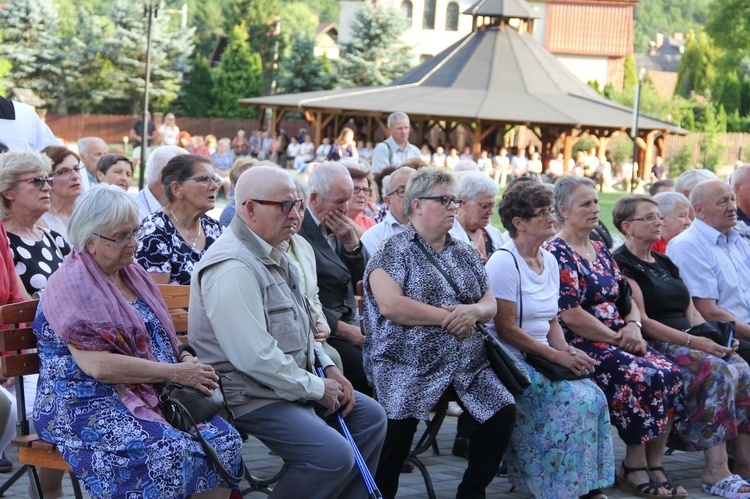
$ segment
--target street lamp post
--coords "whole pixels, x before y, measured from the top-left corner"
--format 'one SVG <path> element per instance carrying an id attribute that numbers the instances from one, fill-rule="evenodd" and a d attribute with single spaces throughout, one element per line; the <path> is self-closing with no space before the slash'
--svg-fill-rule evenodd
<path id="1" fill-rule="evenodd" d="M 151 43 L 152 25 L 153 19 L 158 16 L 159 0 L 143 0 L 144 11 L 144 15 L 147 19 L 146 60 L 146 70 L 143 109 L 141 124 L 141 146 L 139 170 L 140 171 L 139 180 L 139 189 L 143 189 L 144 185 L 144 176 L 148 145 L 148 123 L 149 92 L 151 65 Z"/>
<path id="2" fill-rule="evenodd" d="M 645 73 L 645 68 L 641 68 L 638 77 L 635 94 L 634 105 L 633 124 L 631 130 L 631 137 L 633 141 L 633 156 L 631 177 L 630 192 L 633 193 L 636 186 L 636 177 L 638 170 L 638 144 L 637 140 L 638 136 L 638 123 L 640 107 L 640 97 L 642 80 Z"/>

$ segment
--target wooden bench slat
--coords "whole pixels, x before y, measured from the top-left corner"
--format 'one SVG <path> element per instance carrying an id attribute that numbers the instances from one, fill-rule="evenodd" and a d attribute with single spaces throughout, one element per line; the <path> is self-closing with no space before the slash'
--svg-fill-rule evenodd
<path id="1" fill-rule="evenodd" d="M 33 322 L 34 318 L 36 314 L 36 310 L 39 300 L 35 299 L 13 304 L 10 304 L 0 307 L 0 324 L 11 324 L 27 322 Z"/>
<path id="2" fill-rule="evenodd" d="M 53 451 L 38 449 L 33 447 L 29 448 L 23 447 L 19 447 L 18 452 L 18 458 L 21 463 L 37 467 L 47 468 L 68 471 L 72 471 L 55 447 Z"/>
<path id="3" fill-rule="evenodd" d="M 184 309 L 189 306 L 190 292 L 190 286 L 186 285 L 180 285 L 158 284 L 157 286 L 169 309 Z"/>
<path id="4" fill-rule="evenodd" d="M 0 357 L 0 365 L 3 376 L 7 378 L 35 374 L 39 372 L 40 364 L 38 354 L 34 353 L 29 353 L 27 354 L 23 354 L 8 356 L 4 356 Z"/>
<path id="5" fill-rule="evenodd" d="M 31 327 L 25 327 L 11 330 L 0 331 L 0 351 L 17 351 L 35 348 L 37 347 L 37 341 L 35 336 Z"/>

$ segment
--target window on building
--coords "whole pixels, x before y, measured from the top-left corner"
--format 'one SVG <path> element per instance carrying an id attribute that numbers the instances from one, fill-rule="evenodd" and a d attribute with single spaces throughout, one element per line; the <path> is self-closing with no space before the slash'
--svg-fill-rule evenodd
<path id="1" fill-rule="evenodd" d="M 405 14 L 405 15 L 410 26 L 412 22 L 413 6 L 412 2 L 409 0 L 405 0 L 401 2 L 400 10 Z"/>
<path id="2" fill-rule="evenodd" d="M 426 0 L 424 4 L 423 22 L 422 29 L 435 29 L 436 0 Z"/>
<path id="3" fill-rule="evenodd" d="M 446 31 L 458 31 L 458 24 L 459 8 L 457 2 L 450 2 L 447 7 L 446 14 Z"/>

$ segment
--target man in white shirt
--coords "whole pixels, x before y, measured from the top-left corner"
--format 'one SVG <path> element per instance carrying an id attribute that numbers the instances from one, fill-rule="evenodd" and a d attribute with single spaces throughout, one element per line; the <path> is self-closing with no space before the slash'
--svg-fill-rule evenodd
<path id="1" fill-rule="evenodd" d="M 241 430 L 260 439 L 287 463 L 287 469 L 274 489 L 274 496 L 291 498 L 312 497 L 368 497 L 355 463 L 351 446 L 336 429 L 338 422 L 330 414 L 340 411 L 370 471 L 374 474 L 385 436 L 386 422 L 384 410 L 377 402 L 355 391 L 314 339 L 316 329 L 310 317 L 297 272 L 286 255 L 287 241 L 301 223 L 301 199 L 297 198 L 296 187 L 290 175 L 277 167 L 256 166 L 243 173 L 236 184 L 237 215 L 219 238 L 205 253 L 193 274 L 189 312 L 189 339 L 202 361 L 212 365 L 217 372 L 228 374 L 223 383 L 228 404 L 236 416 L 235 425 Z M 325 379 L 314 374 L 316 361 L 324 372 Z"/>
<path id="2" fill-rule="evenodd" d="M 372 174 L 378 173 L 387 167 L 392 166 L 398 166 L 408 159 L 421 157 L 420 149 L 408 142 L 411 127 L 409 118 L 407 114 L 402 112 L 395 112 L 388 117 L 387 124 L 391 136 L 386 140 L 378 144 L 373 151 L 372 160 Z"/>
<path id="3" fill-rule="evenodd" d="M 62 145 L 49 128 L 41 119 L 32 106 L 0 97 L 0 141 L 11 150 L 34 151 L 38 152 L 48 146 L 58 146 Z"/>
<path id="4" fill-rule="evenodd" d="M 668 243 L 667 254 L 679 268 L 681 276 L 690 291 L 696 309 L 707 320 L 735 321 L 735 333 L 738 338 L 750 341 L 750 247 L 734 228 L 737 223 L 737 210 L 734 194 L 730 186 L 719 180 L 708 180 L 698 183 L 692 191 L 690 199 L 696 217 L 692 225 Z"/>
<path id="5" fill-rule="evenodd" d="M 361 241 L 370 255 L 374 254 L 382 242 L 391 236 L 404 230 L 409 220 L 405 213 L 405 189 L 408 182 L 417 171 L 410 167 L 400 167 L 384 179 L 382 184 L 384 194 L 383 198 L 388 208 L 388 212 L 383 220 L 370 228 L 363 234 Z"/>
<path id="6" fill-rule="evenodd" d="M 85 167 L 86 174 L 82 176 L 82 183 L 84 191 L 90 187 L 92 187 L 98 183 L 96 172 L 99 159 L 104 155 L 108 153 L 108 148 L 106 142 L 102 139 L 98 137 L 86 137 L 78 140 L 78 147 L 81 160 Z"/>
<path id="7" fill-rule="evenodd" d="M 167 201 L 162 180 L 162 170 L 173 157 L 180 155 L 189 154 L 185 149 L 175 146 L 162 146 L 153 150 L 147 160 L 144 174 L 146 186 L 134 196 L 139 208 L 139 215 L 141 220 L 158 210 L 167 203 Z"/>

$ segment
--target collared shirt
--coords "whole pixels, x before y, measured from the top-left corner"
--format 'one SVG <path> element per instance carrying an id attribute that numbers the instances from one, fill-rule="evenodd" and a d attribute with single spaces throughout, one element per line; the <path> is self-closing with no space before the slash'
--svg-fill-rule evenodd
<path id="1" fill-rule="evenodd" d="M 738 222 L 734 229 L 746 240 L 750 241 L 750 219 L 738 206 L 737 211 Z"/>
<path id="2" fill-rule="evenodd" d="M 336 250 L 336 246 L 337 240 L 335 234 L 330 233 L 325 226 L 325 224 L 318 219 L 313 213 L 312 210 L 307 209 L 307 212 L 321 231 L 321 232 L 326 239 L 329 245 L 332 249 Z"/>
<path id="3" fill-rule="evenodd" d="M 403 232 L 407 226 L 406 224 L 401 224 L 389 210 L 382 221 L 365 231 L 360 240 L 361 244 L 365 247 L 370 255 L 374 255 L 384 241 L 393 235 Z"/>
<path id="4" fill-rule="evenodd" d="M 139 208 L 139 216 L 141 221 L 145 219 L 149 215 L 161 208 L 161 204 L 155 197 L 148 186 L 146 186 L 134 196 Z"/>
<path id="5" fill-rule="evenodd" d="M 695 219 L 692 225 L 669 242 L 667 246 L 667 254 L 680 269 L 680 273 L 692 296 L 700 298 L 717 300 L 718 307 L 732 314 L 745 323 L 750 323 L 750 250 L 750 246 L 735 229 L 730 229 L 728 237 L 699 219 Z"/>
<path id="6" fill-rule="evenodd" d="M 48 126 L 40 118 L 33 107 L 19 102 L 9 101 L 13 107 L 15 114 L 15 119 L 0 119 L 0 142 L 4 143 L 10 150 L 29 151 L 40 151 L 48 146 L 58 146 L 62 144 L 54 135 Z"/>
<path id="7" fill-rule="evenodd" d="M 414 145 L 407 142 L 402 150 L 391 136 L 390 138 L 380 143 L 374 148 L 372 158 L 372 173 L 377 173 L 390 166 L 397 166 L 409 159 L 421 157 L 420 150 Z"/>

